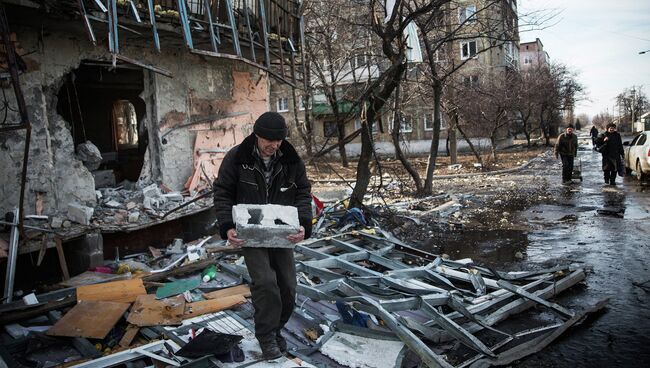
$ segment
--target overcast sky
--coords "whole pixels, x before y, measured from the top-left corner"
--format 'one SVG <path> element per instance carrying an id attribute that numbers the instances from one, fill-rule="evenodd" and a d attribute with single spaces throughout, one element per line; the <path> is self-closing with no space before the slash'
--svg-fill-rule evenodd
<path id="1" fill-rule="evenodd" d="M 650 0 L 520 0 L 518 3 L 522 26 L 520 32 L 521 42 L 528 42 L 540 38 L 552 61 L 564 63 L 579 73 L 578 79 L 586 88 L 588 101 L 579 102 L 575 114 L 586 113 L 591 116 L 606 110 L 612 113 L 615 96 L 628 87 L 641 86 L 646 96 L 650 96 Z M 526 19 L 523 15 L 531 10 L 554 9 L 559 13 L 549 24 L 555 24 L 546 29 L 526 31 L 522 29 Z M 637 54 L 648 49 L 646 54 Z"/>

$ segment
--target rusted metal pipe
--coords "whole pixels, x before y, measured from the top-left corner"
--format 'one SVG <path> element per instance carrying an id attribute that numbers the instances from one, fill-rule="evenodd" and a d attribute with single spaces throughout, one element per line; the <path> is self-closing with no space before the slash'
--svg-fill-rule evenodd
<path id="1" fill-rule="evenodd" d="M 18 68 L 16 58 L 15 49 L 13 44 L 10 39 L 10 30 L 5 11 L 4 5 L 0 5 L 0 33 L 2 36 L 7 57 L 8 69 L 10 73 L 18 107 L 22 126 L 25 130 L 25 140 L 23 162 L 21 177 L 21 185 L 19 201 L 19 227 L 20 233 L 24 238 L 24 205 L 26 181 L 30 142 L 31 136 L 31 127 L 23 94 L 19 83 Z"/>

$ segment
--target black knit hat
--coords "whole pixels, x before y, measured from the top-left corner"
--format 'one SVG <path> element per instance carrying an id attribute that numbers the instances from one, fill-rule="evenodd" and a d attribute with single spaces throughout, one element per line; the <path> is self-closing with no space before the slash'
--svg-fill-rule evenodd
<path id="1" fill-rule="evenodd" d="M 261 115 L 258 118 L 255 122 L 253 130 L 254 134 L 268 140 L 282 140 L 286 138 L 288 130 L 285 120 L 281 115 L 275 112 L 266 112 Z"/>

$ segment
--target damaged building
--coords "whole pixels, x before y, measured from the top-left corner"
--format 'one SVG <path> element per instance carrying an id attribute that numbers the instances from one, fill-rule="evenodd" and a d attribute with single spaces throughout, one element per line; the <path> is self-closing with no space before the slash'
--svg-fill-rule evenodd
<path id="1" fill-rule="evenodd" d="M 183 229 L 173 225 L 160 225 L 169 220 L 206 211 L 211 201 L 194 203 L 171 216 L 166 216 L 168 210 L 184 204 L 209 188 L 225 152 L 250 133 L 255 118 L 269 109 L 269 78 L 295 84 L 300 35 L 300 21 L 297 1 L 190 0 L 84 1 L 4 1 L 6 39 L 15 53 L 13 64 L 4 42 L 0 56 L 3 66 L 0 82 L 4 97 L 0 141 L 0 211 L 11 214 L 19 206 L 20 228 L 26 217 L 29 227 L 52 229 L 43 236 L 21 239 L 20 254 L 79 240 L 91 234 L 98 239 L 82 254 L 87 268 L 95 251 L 101 252 L 101 236 L 110 233 L 115 234 L 108 241 L 116 246 L 123 242 L 120 232 L 152 228 L 153 237 L 176 237 Z M 15 94 L 10 72 L 12 68 L 16 71 Z M 30 126 L 30 138 L 22 128 Z M 7 216 L 5 223 L 12 224 L 11 216 Z M 25 114 L 19 109 L 23 100 Z"/>

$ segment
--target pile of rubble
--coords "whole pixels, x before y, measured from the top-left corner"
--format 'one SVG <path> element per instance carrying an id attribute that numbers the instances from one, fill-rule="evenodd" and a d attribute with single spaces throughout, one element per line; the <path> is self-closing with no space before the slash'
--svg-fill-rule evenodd
<path id="1" fill-rule="evenodd" d="M 474 264 L 471 259 L 452 260 L 420 250 L 399 240 L 367 219 L 361 211 L 336 205 L 321 209 L 314 230 L 315 238 L 295 245 L 298 292 L 297 309 L 282 333 L 289 342 L 289 355 L 274 363 L 279 367 L 312 366 L 343 367 L 429 366 L 433 367 L 505 365 L 542 349 L 572 326 L 581 322 L 587 314 L 603 307 L 605 301 L 583 308 L 563 306 L 551 301 L 554 297 L 585 279 L 585 270 L 575 266 L 559 266 L 549 269 L 524 272 L 502 272 Z M 107 262 L 106 268 L 87 272 L 69 280 L 63 289 L 40 295 L 32 295 L 1 307 L 0 323 L 11 337 L 0 346 L 0 356 L 9 365 L 51 366 L 61 364 L 89 367 L 108 367 L 126 363 L 190 367 L 221 367 L 266 366 L 254 336 L 248 287 L 249 276 L 239 250 L 207 238 L 186 244 L 176 241 L 167 247 Z M 525 317 L 517 323 L 505 323 L 510 317 L 523 313 Z"/>

